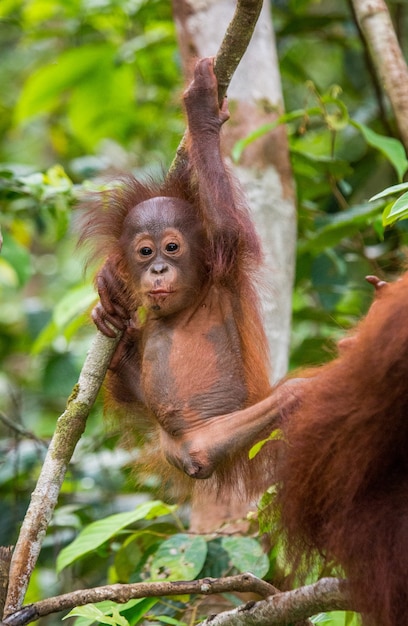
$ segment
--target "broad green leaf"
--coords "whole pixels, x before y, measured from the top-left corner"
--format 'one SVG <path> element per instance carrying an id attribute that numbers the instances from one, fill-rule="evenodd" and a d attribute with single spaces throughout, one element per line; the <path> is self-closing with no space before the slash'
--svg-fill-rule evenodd
<path id="1" fill-rule="evenodd" d="M 134 79 L 130 65 L 115 66 L 112 56 L 107 56 L 79 88 L 74 90 L 70 99 L 68 113 L 73 128 L 76 134 L 81 140 L 84 146 L 92 149 L 100 140 L 108 137 L 124 141 L 134 114 Z"/>
<path id="2" fill-rule="evenodd" d="M 134 511 L 116 514 L 93 523 L 86 527 L 76 538 L 73 542 L 62 550 L 59 555 L 57 561 L 57 571 L 59 572 L 76 560 L 83 557 L 101 546 L 119 533 L 128 526 L 143 519 L 151 519 L 161 516 L 170 514 L 176 507 L 167 505 L 159 501 L 152 501 L 141 504 Z"/>
<path id="3" fill-rule="evenodd" d="M 51 346 L 53 342 L 58 336 L 60 333 L 54 321 L 51 320 L 51 322 L 45 326 L 39 334 L 33 344 L 30 352 L 34 355 L 41 353 L 45 349 Z"/>
<path id="4" fill-rule="evenodd" d="M 86 323 L 87 313 L 97 297 L 91 284 L 87 284 L 69 290 L 63 298 L 58 303 L 55 307 L 52 320 L 44 327 L 36 339 L 31 349 L 32 354 L 39 354 L 45 349 L 52 345 L 56 338 L 62 335 L 69 341 L 75 333 L 82 325 Z"/>
<path id="5" fill-rule="evenodd" d="M 401 142 L 394 138 L 380 135 L 365 125 L 352 119 L 351 124 L 361 132 L 368 144 L 378 150 L 390 161 L 397 173 L 399 180 L 402 180 L 404 174 L 408 168 L 408 160 L 407 160 L 404 148 Z"/>
<path id="6" fill-rule="evenodd" d="M 269 571 L 269 561 L 268 557 L 263 551 L 259 543 L 254 539 L 250 537 L 245 537 L 231 536 L 222 538 L 222 547 L 228 552 L 232 565 L 241 572 L 250 572 L 258 577 L 262 577 Z"/>
<path id="7" fill-rule="evenodd" d="M 166 615 L 158 615 L 160 616 L 155 616 L 154 620 L 165 624 L 169 624 L 172 626 L 187 626 L 186 622 L 181 621 Z"/>
<path id="8" fill-rule="evenodd" d="M 182 533 L 178 533 L 162 543 L 156 553 L 151 564 L 151 580 L 192 580 L 198 575 L 204 564 L 207 554 L 207 544 L 203 537 L 199 536 L 192 536 Z"/>
<path id="9" fill-rule="evenodd" d="M 311 618 L 311 622 L 314 624 L 323 624 L 326 626 L 361 626 L 361 621 L 360 616 L 356 613 L 349 611 L 331 611 L 333 612 L 321 613 Z"/>
<path id="10" fill-rule="evenodd" d="M 342 178 L 350 174 L 352 170 L 349 163 L 343 159 L 335 158 L 328 156 L 316 154 L 295 148 L 290 148 L 294 169 L 299 173 L 305 175 L 313 176 L 317 174 L 331 174 L 338 179 Z"/>
<path id="11" fill-rule="evenodd" d="M 146 614 L 152 607 L 161 602 L 161 598 L 155 597 L 150 598 L 134 599 L 122 605 L 121 605 L 119 609 L 124 615 L 130 624 L 132 626 L 141 622 L 145 624 L 145 618 Z"/>
<path id="12" fill-rule="evenodd" d="M 127 603 L 120 604 L 110 601 L 104 601 L 75 608 L 67 615 L 63 619 L 76 616 L 75 626 L 90 626 L 97 621 L 103 621 L 97 617 L 103 616 L 120 615 L 119 619 L 124 619 L 127 624 L 134 625 L 139 623 L 145 616 L 148 611 L 156 604 L 160 601 L 160 598 L 141 598 L 129 600 Z M 118 619 L 116 616 L 116 623 L 118 623 Z M 97 614 L 95 609 L 99 611 Z"/>
<path id="13" fill-rule="evenodd" d="M 386 226 L 391 224 L 398 220 L 404 219 L 408 218 L 408 191 L 399 198 L 393 203 L 387 206 L 383 213 L 383 225 Z"/>

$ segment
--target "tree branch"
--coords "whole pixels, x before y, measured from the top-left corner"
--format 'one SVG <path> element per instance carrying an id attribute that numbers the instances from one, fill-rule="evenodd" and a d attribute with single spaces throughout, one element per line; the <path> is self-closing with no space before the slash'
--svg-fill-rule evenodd
<path id="1" fill-rule="evenodd" d="M 367 42 L 376 71 L 392 106 L 401 138 L 407 152 L 408 152 L 408 68 L 400 47 L 385 0 L 352 0 L 358 23 Z"/>
<path id="2" fill-rule="evenodd" d="M 159 582 L 124 584 L 117 584 L 76 591 L 44 600 L 26 606 L 3 620 L 2 626 L 23 626 L 40 618 L 54 613 L 84 605 L 108 600 L 123 604 L 129 600 L 139 598 L 197 594 L 208 595 L 231 592 L 249 592 L 257 594 L 267 599 L 257 602 L 250 602 L 233 610 L 224 612 L 206 619 L 200 626 L 232 626 L 252 624 L 259 626 L 277 626 L 299 621 L 323 611 L 350 609 L 351 605 L 346 581 L 330 578 L 321 579 L 317 583 L 286 592 L 278 592 L 273 586 L 249 573 L 220 579 L 208 578 L 193 581 Z"/>
<path id="3" fill-rule="evenodd" d="M 215 616 L 211 616 L 199 624 L 199 626 L 286 626 L 306 619 L 321 612 L 337 610 L 352 610 L 346 581 L 330 578 L 324 578 L 311 585 L 301 587 L 292 591 L 279 593 L 259 602 L 251 602 L 230 611 L 223 612 Z"/>
<path id="4" fill-rule="evenodd" d="M 219 103 L 221 104 L 224 98 L 233 75 L 237 67 L 249 44 L 259 16 L 262 8 L 263 0 L 238 0 L 234 15 L 228 27 L 215 59 L 214 66 L 214 71 L 217 78 Z"/>
<path id="5" fill-rule="evenodd" d="M 214 72 L 217 78 L 218 86 L 218 95 L 219 103 L 221 104 L 225 96 L 232 77 L 241 59 L 247 48 L 250 41 L 262 8 L 263 0 L 238 0 L 235 12 L 229 25 L 214 61 Z M 177 172 L 184 169 L 188 161 L 188 156 L 186 148 L 187 138 L 187 131 L 183 137 L 177 149 L 175 157 L 169 169 L 169 175 L 177 176 Z"/>
<path id="6" fill-rule="evenodd" d="M 395 131 L 394 133 L 387 116 L 385 103 L 386 97 L 381 86 L 378 74 L 376 71 L 372 58 L 371 58 L 367 40 L 362 31 L 357 17 L 355 7 L 352 0 L 347 0 L 353 20 L 357 29 L 363 50 L 363 56 L 367 69 L 368 74 L 371 81 L 376 101 L 378 102 L 379 116 L 384 127 L 385 132 L 391 137 L 395 136 Z"/>
<path id="7" fill-rule="evenodd" d="M 6 547 L 0 547 L 0 616 L 3 615 L 3 611 L 6 599 L 9 580 L 9 575 L 10 565 L 12 554 L 12 546 L 8 546 Z"/>
<path id="8" fill-rule="evenodd" d="M 32 494 L 30 504 L 24 518 L 17 543 L 12 556 L 7 599 L 5 604 L 4 615 L 12 614 L 21 607 L 31 575 L 36 563 L 47 528 L 52 516 L 66 471 L 76 445 L 84 431 L 88 415 L 95 401 L 119 338 L 109 339 L 98 332 L 94 340 L 83 367 L 77 384 L 67 402 L 66 409 L 57 421 L 55 431 L 48 449 L 35 490 Z"/>

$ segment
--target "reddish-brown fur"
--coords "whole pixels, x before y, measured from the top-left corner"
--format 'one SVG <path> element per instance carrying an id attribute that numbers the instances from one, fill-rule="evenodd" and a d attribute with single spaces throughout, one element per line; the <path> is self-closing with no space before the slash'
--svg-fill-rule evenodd
<path id="1" fill-rule="evenodd" d="M 170 463 L 191 477 L 209 479 L 213 474 L 217 487 L 260 490 L 260 475 L 267 477 L 261 465 L 269 460 L 266 455 L 250 464 L 247 450 L 270 422 L 265 416 L 251 424 L 246 409 L 269 394 L 267 346 L 261 321 L 255 278 L 262 257 L 258 237 L 239 187 L 226 170 L 220 152 L 220 128 L 229 115 L 225 103 L 218 107 L 217 86 L 211 60 L 205 59 L 197 64 L 194 79 L 184 96 L 188 122 L 188 167 L 158 184 L 144 184 L 129 176 L 121 177 L 111 190 L 85 198 L 80 225 L 82 241 L 93 245 L 92 257 L 106 261 L 96 278 L 101 301 L 93 312 L 94 322 L 107 335 L 114 334 L 106 322 L 125 332 L 110 373 L 109 388 L 116 402 L 126 409 L 133 432 L 138 433 L 143 415 L 155 430 L 154 440 Z M 177 254 L 168 253 L 165 243 L 169 229 L 174 240 L 180 243 Z"/>
<path id="2" fill-rule="evenodd" d="M 357 610 L 363 613 L 365 623 L 377 626 L 400 626 L 408 623 L 408 306 L 408 273 L 394 284 L 381 285 L 376 299 L 367 316 L 357 327 L 353 338 L 346 342 L 337 359 L 313 372 L 299 389 L 299 402 L 283 424 L 287 444 L 279 476 L 278 499 L 282 508 L 282 524 L 292 558 L 299 561 L 302 554 L 310 558 L 318 551 L 341 564 L 348 579 Z"/>
<path id="3" fill-rule="evenodd" d="M 366 623 L 378 626 L 400 626 L 408 622 L 408 596 L 406 578 L 408 570 L 408 275 L 393 285 L 379 285 L 377 300 L 337 359 L 270 393 L 265 341 L 253 277 L 261 258 L 258 238 L 239 190 L 225 169 L 219 150 L 219 130 L 228 115 L 225 104 L 219 110 L 211 61 L 205 59 L 198 64 L 193 82 L 184 96 L 189 124 L 188 167 L 158 184 L 144 184 L 125 176 L 113 190 L 87 198 L 80 239 L 93 243 L 95 257 L 105 261 L 97 279 L 101 302 L 94 311 L 95 323 L 108 335 L 114 334 L 107 322 L 125 332 L 109 376 L 111 393 L 129 417 L 123 425 L 138 435 L 144 417 L 153 429 L 153 439 L 170 464 L 202 483 L 258 494 L 273 479 L 274 464 L 267 446 L 250 462 L 247 453 L 252 444 L 272 430 L 279 408 L 286 441 L 278 470 L 278 498 L 282 511 L 282 525 L 294 563 L 309 561 L 319 552 L 341 564 L 348 578 L 356 609 L 362 612 Z M 168 228 L 180 246 L 176 255 L 167 254 Z M 163 251 L 153 262 L 143 256 L 151 248 Z M 164 279 L 157 263 L 167 266 Z M 175 482 L 179 484 L 183 475 L 180 471 Z"/>

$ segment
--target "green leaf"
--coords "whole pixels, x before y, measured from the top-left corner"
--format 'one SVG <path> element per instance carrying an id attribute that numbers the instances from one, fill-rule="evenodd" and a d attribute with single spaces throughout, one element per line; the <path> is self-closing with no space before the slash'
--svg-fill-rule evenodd
<path id="1" fill-rule="evenodd" d="M 19 284 L 18 274 L 17 273 L 10 263 L 5 260 L 5 259 L 0 257 L 0 285 L 7 287 L 17 287 Z"/>
<path id="2" fill-rule="evenodd" d="M 253 445 L 249 451 L 249 459 L 253 459 L 257 455 L 267 442 L 277 440 L 283 439 L 283 431 L 280 429 L 274 429 L 268 437 L 260 441 Z"/>
<path id="3" fill-rule="evenodd" d="M 102 622 L 102 617 L 113 615 L 116 617 L 116 623 L 123 619 L 125 624 L 137 624 L 146 615 L 147 611 L 159 601 L 159 598 L 140 598 L 130 600 L 127 602 L 119 605 L 112 601 L 104 601 L 93 604 L 86 605 L 72 609 L 63 619 L 76 616 L 78 618 L 75 622 L 75 626 L 91 626 L 95 621 Z"/>
<path id="4" fill-rule="evenodd" d="M 112 616 L 107 615 L 98 607 L 94 604 L 89 604 L 81 607 L 77 607 L 68 613 L 63 619 L 74 616 L 83 617 L 93 622 L 97 622 L 110 625 L 108 626 L 129 626 L 129 622 L 121 615 L 119 613 L 116 607 L 112 606 Z"/>
<path id="5" fill-rule="evenodd" d="M 58 336 L 60 334 L 58 329 L 56 326 L 54 320 L 45 326 L 36 339 L 33 344 L 30 352 L 34 355 L 41 353 L 45 349 L 51 346 L 53 342 Z"/>
<path id="6" fill-rule="evenodd" d="M 120 610 L 124 614 L 128 621 L 132 626 L 141 622 L 145 623 L 145 619 L 146 614 L 150 609 L 161 601 L 159 597 L 153 598 L 146 598 L 129 600 L 126 604 L 121 605 Z"/>
<path id="7" fill-rule="evenodd" d="M 360 227 L 366 225 L 379 214 L 379 207 L 372 205 L 368 204 L 358 205 L 345 211 L 331 215 L 326 217 L 318 231 L 307 240 L 300 240 L 298 246 L 298 251 L 299 255 L 308 252 L 314 255 L 317 255 L 339 243 L 343 238 L 348 237 L 356 233 Z"/>
<path id="8" fill-rule="evenodd" d="M 404 219 L 408 218 L 408 192 L 406 192 L 392 204 L 387 206 L 383 213 L 383 225 L 386 226 L 391 224 L 398 220 Z"/>
<path id="9" fill-rule="evenodd" d="M 331 611 L 333 612 L 321 613 L 311 618 L 311 622 L 314 624 L 323 624 L 326 626 L 361 626 L 361 621 L 360 616 L 356 613 L 349 611 Z"/>
<path id="10" fill-rule="evenodd" d="M 269 559 L 258 542 L 254 538 L 246 537 L 231 536 L 222 538 L 222 547 L 228 552 L 232 565 L 241 572 L 250 572 L 259 577 L 263 577 L 269 570 Z"/>
<path id="11" fill-rule="evenodd" d="M 384 197 L 386 197 L 390 195 L 393 195 L 402 191 L 408 190 L 408 183 L 402 183 L 388 187 L 382 191 L 375 195 L 370 198 L 369 201 L 375 201 Z"/>
<path id="12" fill-rule="evenodd" d="M 320 107 L 311 107 L 313 108 L 296 110 L 279 116 L 274 122 L 262 125 L 242 139 L 236 142 L 232 150 L 232 157 L 234 162 L 238 162 L 245 148 L 259 138 L 272 131 L 280 125 L 299 119 L 306 118 L 313 115 L 321 115 L 322 111 Z"/>
<path id="13" fill-rule="evenodd" d="M 169 624 L 173 626 L 186 626 L 186 623 L 182 621 L 176 619 L 169 616 L 163 615 L 158 615 L 160 616 L 155 616 L 155 621 L 158 621 L 162 623 Z"/>
<path id="14" fill-rule="evenodd" d="M 394 138 L 380 135 L 362 123 L 351 120 L 351 124 L 361 132 L 368 144 L 378 150 L 390 161 L 397 173 L 399 180 L 402 180 L 404 174 L 408 168 L 408 162 L 404 148 L 401 142 Z"/>
<path id="15" fill-rule="evenodd" d="M 182 533 L 178 533 L 165 541 L 160 545 L 153 559 L 151 566 L 151 580 L 192 580 L 198 575 L 204 564 L 207 554 L 207 544 L 204 538 L 200 536 L 192 536 Z"/>
<path id="16" fill-rule="evenodd" d="M 335 158 L 329 156 L 313 154 L 304 150 L 291 147 L 290 151 L 293 164 L 295 169 L 301 174 L 312 176 L 323 173 L 325 174 L 330 173 L 338 179 L 342 178 L 353 173 L 349 163 L 343 159 Z"/>
<path id="17" fill-rule="evenodd" d="M 134 81 L 131 69 L 129 65 L 116 66 L 111 55 L 103 59 L 99 65 L 81 86 L 73 92 L 69 104 L 69 117 L 75 133 L 80 139 L 85 147 L 91 149 L 101 140 L 107 138 L 113 138 L 124 142 L 134 111 Z M 100 99 L 103 93 L 103 100 Z"/>
<path id="18" fill-rule="evenodd" d="M 56 338 L 63 334 L 68 341 L 72 336 L 87 320 L 87 313 L 89 309 L 96 300 L 97 297 L 91 284 L 77 286 L 68 291 L 64 297 L 59 301 L 54 310 L 53 317 L 49 323 L 42 329 L 32 346 L 31 351 L 32 354 L 39 354 L 45 349 L 52 345 Z"/>
<path id="19" fill-rule="evenodd" d="M 86 527 L 76 538 L 73 542 L 62 550 L 57 559 L 57 571 L 59 572 L 76 560 L 83 557 L 98 548 L 118 534 L 122 530 L 131 524 L 144 519 L 151 519 L 161 516 L 170 514 L 177 507 L 163 504 L 161 501 L 152 501 L 141 504 L 134 511 L 116 514 L 93 523 Z"/>

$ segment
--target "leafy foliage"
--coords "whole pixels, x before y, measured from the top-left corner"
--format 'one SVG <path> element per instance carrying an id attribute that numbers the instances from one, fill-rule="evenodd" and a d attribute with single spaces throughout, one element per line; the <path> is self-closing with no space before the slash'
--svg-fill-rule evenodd
<path id="1" fill-rule="evenodd" d="M 249 571 L 258 576 L 264 576 L 270 569 L 269 560 L 257 538 L 226 536 L 214 539 L 186 533 L 177 514 L 176 508 L 157 501 L 149 501 L 141 504 L 132 511 L 113 515 L 85 527 L 71 544 L 61 551 L 58 561 L 58 570 L 74 566 L 78 573 L 82 566 L 95 560 L 95 554 L 103 556 L 110 554 L 111 562 L 109 573 L 109 582 L 136 582 L 188 580 L 210 576 L 216 577 Z M 146 614 L 152 614 L 156 620 L 168 623 L 176 623 L 187 607 L 200 606 L 199 598 L 182 596 L 168 602 L 158 598 L 130 601 L 123 605 L 118 605 L 112 602 L 104 602 L 74 609 L 68 616 L 79 616 L 81 626 L 97 621 L 101 623 L 136 624 L 146 618 Z"/>

